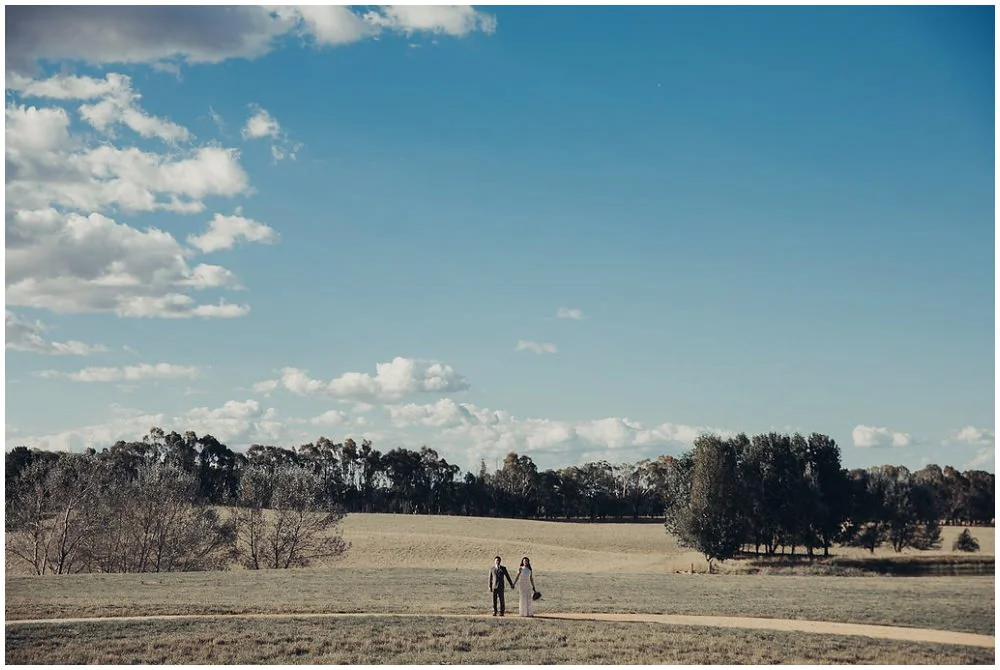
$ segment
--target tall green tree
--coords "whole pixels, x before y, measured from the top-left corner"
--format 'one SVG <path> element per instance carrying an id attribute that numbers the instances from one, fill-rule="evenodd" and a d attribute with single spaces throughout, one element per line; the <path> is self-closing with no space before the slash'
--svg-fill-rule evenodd
<path id="1" fill-rule="evenodd" d="M 690 492 L 686 501 L 679 499 L 667 510 L 665 523 L 668 531 L 677 536 L 680 544 L 697 550 L 705 556 L 708 572 L 712 571 L 712 561 L 724 561 L 736 555 L 742 545 L 746 521 L 742 498 L 743 493 L 739 473 L 737 450 L 734 443 L 714 435 L 703 435 L 696 439 L 691 457 Z"/>

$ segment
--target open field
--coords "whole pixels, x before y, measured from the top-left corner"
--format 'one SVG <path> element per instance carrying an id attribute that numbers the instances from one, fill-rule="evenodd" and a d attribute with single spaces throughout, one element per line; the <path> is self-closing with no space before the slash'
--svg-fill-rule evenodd
<path id="1" fill-rule="evenodd" d="M 262 663 L 387 664 L 603 664 L 854 663 L 877 664 L 993 664 L 993 649 L 799 633 L 679 627 L 642 623 L 577 622 L 507 619 L 401 618 L 376 616 L 333 619 L 216 619 L 208 621 L 158 621 L 14 626 L 6 631 L 6 663 L 182 664 Z"/>
<path id="2" fill-rule="evenodd" d="M 675 538 L 667 534 L 661 523 L 572 523 L 507 519 L 482 519 L 470 517 L 372 514 L 348 515 L 343 525 L 343 536 L 352 542 L 352 549 L 337 565 L 389 567 L 404 565 L 453 568 L 474 567 L 489 563 L 492 556 L 500 553 L 508 565 L 515 565 L 522 555 L 529 555 L 536 567 L 544 565 L 554 572 L 652 572 L 688 570 L 693 562 L 696 570 L 703 570 L 704 560 L 700 554 L 678 546 Z M 897 554 L 887 547 L 876 550 L 875 557 L 955 555 L 950 546 L 962 528 L 944 527 L 942 549 L 923 552 L 909 549 Z M 982 548 L 976 555 L 994 556 L 994 528 L 970 528 Z M 865 549 L 836 547 L 830 551 L 839 557 L 864 559 L 872 555 Z M 729 565 L 723 564 L 720 569 L 726 571 Z"/>
<path id="3" fill-rule="evenodd" d="M 325 568 L 281 571 L 107 575 L 77 575 L 6 579 L 6 618 L 11 619 L 164 614 L 302 612 L 481 614 L 490 609 L 486 570 L 397 568 Z M 994 628 L 994 577 L 817 577 L 746 575 L 698 575 L 638 573 L 554 573 L 537 566 L 536 585 L 544 595 L 538 611 L 690 614 L 784 618 L 910 626 L 991 634 Z"/>
<path id="4" fill-rule="evenodd" d="M 667 534 L 661 523 L 575 523 L 449 516 L 370 514 L 350 514 L 342 524 L 343 536 L 353 545 L 345 556 L 330 561 L 318 561 L 313 567 L 366 567 L 481 568 L 490 564 L 494 555 L 501 554 L 509 567 L 516 566 L 521 556 L 529 554 L 534 565 L 552 572 L 613 572 L 658 573 L 690 570 L 692 563 L 697 571 L 704 571 L 704 559 L 700 554 L 678 546 L 675 538 Z M 925 556 L 956 556 L 949 547 L 962 528 L 944 527 L 942 549 L 923 552 L 907 549 L 899 555 L 886 547 L 876 551 L 874 557 Z M 982 548 L 975 556 L 994 556 L 994 529 L 985 527 L 970 528 Z M 848 558 L 867 558 L 871 556 L 865 549 L 836 547 L 831 550 L 834 556 Z M 6 576 L 29 575 L 26 564 L 6 556 Z M 741 561 L 730 561 L 717 566 L 722 572 L 741 571 Z"/>
<path id="5" fill-rule="evenodd" d="M 338 619 L 240 619 L 24 624 L 7 626 L 7 662 L 342 663 L 709 663 L 753 662 L 832 663 L 992 663 L 994 650 L 796 632 L 697 628 L 635 622 L 453 619 L 447 615 L 480 615 L 490 612 L 486 570 L 498 552 L 512 569 L 524 553 L 532 557 L 538 588 L 544 593 L 538 612 L 740 616 L 905 626 L 994 635 L 995 577 L 859 577 L 717 574 L 677 574 L 702 558 L 679 548 L 658 524 L 570 524 L 513 520 L 351 514 L 342 529 L 353 546 L 344 558 L 302 570 L 112 575 L 7 576 L 5 611 L 8 620 L 47 618 L 181 614 L 355 613 L 367 616 Z M 984 553 L 993 554 L 993 528 L 976 528 Z M 959 529 L 947 528 L 944 555 Z M 508 593 L 510 609 L 516 613 L 516 599 Z"/>

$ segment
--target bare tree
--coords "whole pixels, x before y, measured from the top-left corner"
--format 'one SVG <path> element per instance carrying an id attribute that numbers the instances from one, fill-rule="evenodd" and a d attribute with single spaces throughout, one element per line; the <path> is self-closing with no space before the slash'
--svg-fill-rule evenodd
<path id="1" fill-rule="evenodd" d="M 235 515 L 237 550 L 245 566 L 251 569 L 305 567 L 315 559 L 336 556 L 345 552 L 349 546 L 335 529 L 345 516 L 342 511 L 320 501 L 324 500 L 322 477 L 300 466 L 287 465 L 271 468 L 250 467 L 242 473 L 238 497 L 238 507 Z"/>
<path id="2" fill-rule="evenodd" d="M 95 468 L 92 459 L 81 455 L 63 454 L 49 466 L 42 463 L 31 463 L 21 474 L 20 494 L 8 505 L 9 547 L 14 555 L 28 562 L 39 576 L 49 571 L 61 575 L 78 569 L 82 546 L 95 529 L 87 513 L 96 492 Z"/>

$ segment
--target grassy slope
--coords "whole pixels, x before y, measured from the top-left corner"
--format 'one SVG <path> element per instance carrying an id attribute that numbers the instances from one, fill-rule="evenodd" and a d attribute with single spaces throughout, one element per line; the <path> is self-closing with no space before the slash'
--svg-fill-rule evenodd
<path id="1" fill-rule="evenodd" d="M 691 563 L 700 571 L 704 560 L 700 554 L 678 546 L 675 538 L 666 534 L 660 523 L 572 523 L 444 516 L 437 517 L 378 514 L 355 514 L 347 517 L 343 527 L 344 537 L 352 542 L 352 550 L 337 565 L 394 567 L 403 565 L 471 568 L 488 564 L 494 555 L 501 554 L 508 566 L 516 566 L 521 556 L 528 555 L 536 567 L 544 565 L 552 572 L 670 572 L 690 569 Z M 962 528 L 945 527 L 941 549 L 928 552 L 905 550 L 901 555 L 953 555 L 951 544 Z M 994 528 L 972 528 L 981 546 L 980 555 L 994 555 Z M 837 547 L 833 552 L 840 556 L 867 557 L 870 553 L 862 549 Z M 897 556 L 890 548 L 877 550 L 875 556 Z"/>
<path id="2" fill-rule="evenodd" d="M 489 609 L 485 570 L 498 552 L 512 568 L 523 553 L 533 557 L 543 611 L 643 612 L 761 616 L 904 625 L 983 633 L 994 632 L 994 577 L 807 577 L 721 574 L 716 576 L 675 574 L 701 558 L 678 547 L 658 524 L 571 524 L 513 520 L 352 514 L 342 529 L 353 545 L 346 557 L 305 570 L 141 575 L 6 576 L 6 618 L 158 613 L 253 612 L 482 613 Z M 162 662 L 258 662 L 531 663 L 837 662 L 904 663 L 993 662 L 983 651 L 787 633 L 685 629 L 666 626 L 538 621 L 530 636 L 514 627 L 501 634 L 487 622 L 443 622 L 430 618 L 413 620 L 375 619 L 350 622 L 150 622 L 72 626 L 69 638 L 64 626 L 30 626 L 6 631 L 8 662 Z M 993 529 L 973 529 L 986 553 L 993 554 Z M 242 658 L 246 630 L 257 631 L 252 658 Z M 946 529 L 945 554 L 958 529 Z M 150 642 L 138 632 L 150 626 Z"/>
<path id="3" fill-rule="evenodd" d="M 353 544 L 347 555 L 334 561 L 318 561 L 314 567 L 396 567 L 479 568 L 490 564 L 494 555 L 501 554 L 509 567 L 516 567 L 522 555 L 529 555 L 534 565 L 552 572 L 607 572 L 660 573 L 703 568 L 702 555 L 677 546 L 676 539 L 666 534 L 660 523 L 573 523 L 468 517 L 374 514 L 350 514 L 342 525 L 343 536 Z M 972 532 L 981 543 L 979 555 L 994 556 L 994 528 L 972 528 Z M 950 545 L 961 529 L 945 527 L 942 549 L 930 552 L 904 551 L 902 555 L 953 555 Z M 13 576 L 30 574 L 24 563 L 6 556 L 6 575 Z M 833 550 L 837 556 L 866 557 L 870 554 L 862 549 L 837 547 Z M 895 556 L 891 549 L 876 550 L 875 556 Z"/>

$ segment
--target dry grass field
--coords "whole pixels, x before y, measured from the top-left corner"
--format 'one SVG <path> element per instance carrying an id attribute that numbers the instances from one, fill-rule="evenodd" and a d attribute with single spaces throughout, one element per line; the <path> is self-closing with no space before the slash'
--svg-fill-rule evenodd
<path id="1" fill-rule="evenodd" d="M 579 524 L 493 519 L 358 514 L 347 517 L 342 534 L 353 544 L 347 556 L 303 570 L 114 575 L 23 576 L 7 572 L 5 610 L 7 619 L 173 614 L 313 613 L 349 612 L 367 615 L 342 619 L 233 619 L 8 625 L 6 632 L 7 663 L 717 663 L 993 663 L 994 650 L 803 633 L 696 628 L 658 624 L 539 620 L 452 619 L 440 615 L 489 613 L 486 569 L 497 552 L 513 570 L 522 554 L 532 556 L 538 588 L 545 594 L 538 611 L 681 614 L 766 617 L 883 624 L 995 634 L 994 577 L 924 577 L 744 575 L 727 563 L 722 575 L 679 574 L 693 563 L 701 570 L 702 557 L 679 548 L 659 524 Z M 986 555 L 994 554 L 993 528 L 973 529 Z M 944 555 L 958 529 L 945 529 Z M 862 555 L 853 550 L 835 550 L 838 555 Z"/>
<path id="2" fill-rule="evenodd" d="M 6 634 L 6 662 L 22 664 L 422 664 L 800 664 L 993 664 L 994 650 L 830 635 L 677 627 L 643 623 L 567 622 L 536 620 L 368 617 L 353 619 L 315 620 L 307 619 L 273 620 L 216 619 L 208 622 L 162 621 L 12 627 Z"/>
<path id="3" fill-rule="evenodd" d="M 522 555 L 530 555 L 535 566 L 544 565 L 557 572 L 669 572 L 689 569 L 692 561 L 697 571 L 703 569 L 704 559 L 699 553 L 680 548 L 660 523 L 572 523 L 507 519 L 482 519 L 470 517 L 373 514 L 355 514 L 347 517 L 343 526 L 344 537 L 352 542 L 352 551 L 337 564 L 385 567 L 408 565 L 464 568 L 489 565 L 492 556 L 501 554 L 508 565 L 515 565 Z M 898 555 L 889 548 L 878 549 L 874 556 L 953 555 L 951 544 L 962 528 L 944 527 L 942 549 L 924 552 L 908 549 Z M 972 533 L 980 541 L 980 555 L 994 556 L 994 528 L 972 528 Z M 838 556 L 864 558 L 870 555 L 866 549 L 838 547 L 834 551 Z"/>

